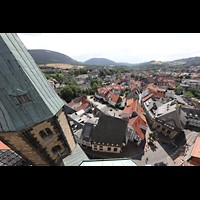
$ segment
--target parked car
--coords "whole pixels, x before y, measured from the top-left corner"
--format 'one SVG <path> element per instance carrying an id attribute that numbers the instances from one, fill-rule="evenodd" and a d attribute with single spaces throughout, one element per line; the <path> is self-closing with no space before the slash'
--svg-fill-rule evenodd
<path id="1" fill-rule="evenodd" d="M 155 163 L 154 166 L 166 166 L 168 165 L 164 162 L 158 162 L 160 163 Z"/>

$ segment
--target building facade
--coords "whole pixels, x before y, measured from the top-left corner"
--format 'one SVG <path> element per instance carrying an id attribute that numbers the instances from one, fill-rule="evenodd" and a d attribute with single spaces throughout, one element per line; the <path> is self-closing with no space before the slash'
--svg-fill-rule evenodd
<path id="1" fill-rule="evenodd" d="M 187 119 L 184 113 L 180 108 L 178 105 L 177 101 L 171 101 L 169 102 L 164 104 L 157 108 L 159 109 L 156 110 L 155 119 L 152 128 L 156 129 L 156 131 L 164 135 L 170 137 L 168 138 L 172 139 L 185 127 L 187 120 Z"/>
<path id="2" fill-rule="evenodd" d="M 71 131 L 64 109 L 64 102 L 56 93 L 49 83 L 17 35 L 12 33 L 0 33 L 0 115 L 0 140 L 13 150 L 32 165 L 56 165 L 61 156 L 69 154 L 72 152 L 76 144 L 73 133 Z"/>

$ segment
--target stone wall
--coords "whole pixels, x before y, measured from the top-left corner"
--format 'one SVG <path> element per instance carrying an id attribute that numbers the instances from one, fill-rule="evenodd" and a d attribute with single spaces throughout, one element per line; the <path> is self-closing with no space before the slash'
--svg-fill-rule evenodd
<path id="1" fill-rule="evenodd" d="M 66 155 L 70 153 L 74 149 L 75 145 L 75 141 L 64 112 L 62 108 L 55 116 L 35 125 L 24 130 L 20 132 L 10 133 L 0 133 L 0 139 L 8 146 L 25 159 L 29 161 L 32 165 L 56 165 L 61 155 Z M 52 150 L 55 146 L 58 151 Z M 48 130 L 50 130 L 50 134 L 48 134 Z M 43 131 L 43 135 L 42 136 L 41 131 Z"/>

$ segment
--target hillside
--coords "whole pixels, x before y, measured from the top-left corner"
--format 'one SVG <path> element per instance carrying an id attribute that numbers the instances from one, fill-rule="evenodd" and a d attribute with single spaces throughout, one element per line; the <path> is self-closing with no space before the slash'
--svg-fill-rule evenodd
<path id="1" fill-rule="evenodd" d="M 118 63 L 113 61 L 105 58 L 92 58 L 84 62 L 83 63 L 83 64 L 88 65 L 108 65 L 106 66 L 112 65 L 117 66 L 122 65 L 131 66 L 135 64 L 126 63 L 124 62 L 120 62 Z"/>
<path id="2" fill-rule="evenodd" d="M 113 61 L 105 58 L 92 58 L 84 62 L 84 64 L 89 65 L 116 65 L 116 62 Z"/>
<path id="3" fill-rule="evenodd" d="M 44 50 L 37 49 L 33 50 L 28 50 L 31 55 L 35 61 L 38 65 L 44 64 L 55 63 L 62 63 L 74 65 L 79 65 L 81 64 L 77 61 L 64 54 L 59 53 L 54 51 Z"/>
<path id="4" fill-rule="evenodd" d="M 165 67 L 166 69 L 169 67 L 182 67 L 180 66 L 187 67 L 192 65 L 195 66 L 200 66 L 200 57 L 192 57 L 180 59 L 172 61 L 165 61 L 167 62 L 157 61 L 153 60 L 148 62 L 133 64 L 122 62 L 115 62 L 111 60 L 104 58 L 92 58 L 82 63 L 75 60 L 64 54 L 59 53 L 54 51 L 37 49 L 33 50 L 28 50 L 34 59 L 37 65 L 43 65 L 45 64 L 50 66 L 48 67 L 53 67 L 58 68 L 56 67 L 65 68 L 72 68 L 74 64 L 75 65 L 79 65 L 79 67 L 84 67 L 80 65 L 99 65 L 110 66 L 108 65 L 118 66 L 122 65 L 131 67 L 131 66 L 135 68 L 136 69 L 141 69 L 145 70 L 152 69 L 154 70 L 159 69 Z"/>
<path id="5" fill-rule="evenodd" d="M 184 64 L 195 65 L 200 65 L 200 57 L 188 57 L 190 58 L 185 58 L 172 61 L 167 62 L 170 63 L 176 63 L 174 64 L 178 63 L 180 64 L 180 63 Z"/>

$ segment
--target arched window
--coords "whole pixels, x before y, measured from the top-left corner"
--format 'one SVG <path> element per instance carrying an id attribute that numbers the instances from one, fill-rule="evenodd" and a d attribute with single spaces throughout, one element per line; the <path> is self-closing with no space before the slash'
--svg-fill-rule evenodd
<path id="1" fill-rule="evenodd" d="M 53 147 L 52 150 L 52 151 L 55 155 L 57 153 L 61 154 L 59 152 L 61 149 L 60 145 L 57 145 Z"/>
<path id="2" fill-rule="evenodd" d="M 47 135 L 43 130 L 39 132 L 39 133 L 42 138 L 46 138 L 47 136 Z"/>
<path id="3" fill-rule="evenodd" d="M 48 128 L 47 128 L 44 130 L 46 131 L 42 130 L 39 132 L 40 136 L 44 139 L 46 139 L 52 136 L 53 135 L 52 131 Z"/>
<path id="4" fill-rule="evenodd" d="M 52 131 L 48 128 L 45 129 L 45 130 L 48 136 L 49 136 L 53 135 Z"/>

